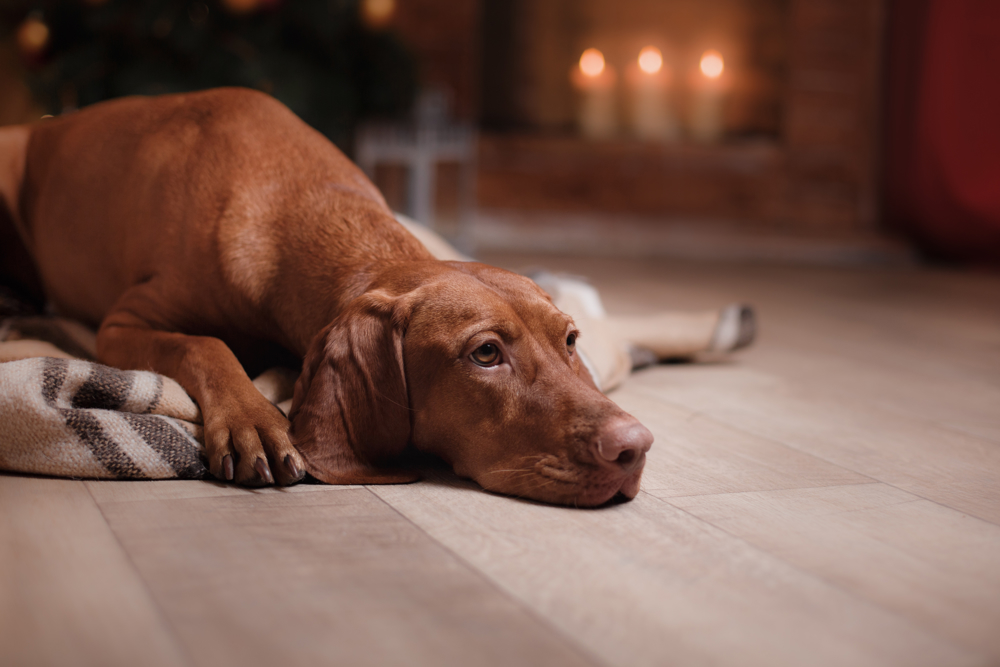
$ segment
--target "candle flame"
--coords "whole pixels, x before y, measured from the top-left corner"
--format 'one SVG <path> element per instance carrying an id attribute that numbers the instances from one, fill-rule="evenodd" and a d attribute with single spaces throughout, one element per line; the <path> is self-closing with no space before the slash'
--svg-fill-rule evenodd
<path id="1" fill-rule="evenodd" d="M 644 72 L 651 75 L 660 72 L 663 66 L 663 58 L 660 50 L 655 47 L 647 46 L 641 50 L 638 59 L 639 68 Z"/>
<path id="2" fill-rule="evenodd" d="M 706 77 L 714 79 L 719 77 L 724 72 L 724 61 L 722 56 L 717 50 L 706 50 L 702 56 L 700 63 L 700 67 L 701 71 Z"/>
<path id="3" fill-rule="evenodd" d="M 587 77 L 597 77 L 605 70 L 605 60 L 603 54 L 595 48 L 589 48 L 583 52 L 579 62 L 580 69 Z"/>

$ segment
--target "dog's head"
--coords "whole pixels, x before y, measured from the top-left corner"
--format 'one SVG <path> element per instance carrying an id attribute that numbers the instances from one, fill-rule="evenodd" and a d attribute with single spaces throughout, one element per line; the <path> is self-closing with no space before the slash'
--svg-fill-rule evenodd
<path id="1" fill-rule="evenodd" d="M 636 495 L 646 454 L 653 437 L 646 428 L 604 396 L 595 386 L 575 347 L 579 334 L 570 318 L 554 307 L 549 297 L 528 278 L 476 263 L 425 262 L 388 269 L 317 337 L 307 354 L 290 413 L 293 437 L 313 476 L 331 483 L 371 483 L 405 481 L 413 476 L 389 468 L 409 444 L 445 459 L 458 474 L 475 480 L 488 490 L 560 504 L 594 507 L 621 493 L 630 499 Z"/>

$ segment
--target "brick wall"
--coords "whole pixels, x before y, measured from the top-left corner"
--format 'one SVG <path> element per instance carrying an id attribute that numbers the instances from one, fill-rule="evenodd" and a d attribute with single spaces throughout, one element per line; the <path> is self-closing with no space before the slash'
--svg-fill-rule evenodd
<path id="1" fill-rule="evenodd" d="M 549 211 L 599 211 L 671 218 L 723 220 L 750 229 L 776 229 L 814 234 L 850 234 L 877 229 L 877 140 L 885 0 L 400 0 L 394 26 L 421 57 L 424 80 L 453 90 L 459 115 L 485 120 L 479 172 L 479 205 L 486 208 Z M 605 51 L 609 62 L 621 67 L 647 43 L 658 43 L 680 72 L 691 70 L 702 48 L 720 48 L 738 85 L 725 112 L 731 141 L 719 146 L 651 145 L 626 138 L 590 143 L 574 136 L 575 98 L 567 74 L 584 48 L 595 45 Z"/>

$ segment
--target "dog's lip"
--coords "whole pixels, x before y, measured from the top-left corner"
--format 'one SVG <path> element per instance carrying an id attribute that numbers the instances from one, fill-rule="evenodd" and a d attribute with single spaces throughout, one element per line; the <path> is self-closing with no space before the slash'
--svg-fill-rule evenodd
<path id="1" fill-rule="evenodd" d="M 516 488 L 508 487 L 501 481 L 490 483 L 481 478 L 477 479 L 484 489 L 503 494 L 508 494 L 527 499 L 567 506 L 586 507 L 600 507 L 619 495 L 631 501 L 638 493 L 646 459 L 644 452 L 628 469 L 615 473 L 603 466 L 597 468 L 579 463 L 558 466 L 547 463 L 535 467 L 534 472 L 549 482 L 554 482 L 559 490 L 548 487 L 554 493 L 545 493 L 546 489 L 539 490 L 520 485 Z M 521 479 L 521 484 L 531 483 L 526 479 Z"/>
<path id="2" fill-rule="evenodd" d="M 605 483 L 599 484 L 582 492 L 565 504 L 583 507 L 599 507 L 605 505 L 619 494 L 628 500 L 634 499 L 639 493 L 642 474 L 645 464 L 645 455 L 642 455 L 636 464 L 621 476 L 616 478 L 605 478 Z"/>

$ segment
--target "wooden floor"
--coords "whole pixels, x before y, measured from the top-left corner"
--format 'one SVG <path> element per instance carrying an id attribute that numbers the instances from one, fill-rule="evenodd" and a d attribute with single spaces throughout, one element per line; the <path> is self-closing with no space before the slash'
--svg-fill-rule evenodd
<path id="1" fill-rule="evenodd" d="M 612 311 L 634 313 L 669 308 L 699 308 L 744 299 L 759 308 L 760 344 L 731 360 L 657 367 L 634 374 L 612 397 L 646 424 L 656 436 L 640 495 L 632 502 L 595 510 L 557 508 L 490 495 L 442 472 L 416 485 L 375 487 L 301 486 L 286 490 L 247 491 L 207 482 L 87 482 L 0 475 L 0 664 L 7 665 L 796 665 L 1000 665 L 1000 276 L 927 270 L 845 270 L 504 256 L 491 259 L 509 267 L 543 266 L 591 276 Z"/>

